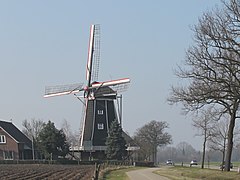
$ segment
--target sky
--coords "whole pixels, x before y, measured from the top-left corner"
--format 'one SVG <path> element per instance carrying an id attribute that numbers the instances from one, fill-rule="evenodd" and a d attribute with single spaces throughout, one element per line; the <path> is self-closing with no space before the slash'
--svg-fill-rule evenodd
<path id="1" fill-rule="evenodd" d="M 186 49 L 193 44 L 191 26 L 196 24 L 203 13 L 221 4 L 220 0 L 164 0 L 151 0 L 147 1 L 127 0 L 118 1 L 108 0 L 93 0 L 89 1 L 77 0 L 43 0 L 39 1 L 27 0 L 0 0 L 0 81 L 1 85 L 0 96 L 0 119 L 13 122 L 19 129 L 23 128 L 22 123 L 25 119 L 29 120 L 33 119 L 46 121 L 50 120 L 55 123 L 56 127 L 61 128 L 63 121 L 67 120 L 71 127 L 72 131 L 79 131 L 82 111 L 82 104 L 72 95 L 50 98 L 43 98 L 45 86 L 77 83 L 81 82 L 86 83 L 85 74 L 87 59 L 90 24 L 101 24 L 101 56 L 99 74 L 99 81 L 103 81 L 127 77 L 131 78 L 131 84 L 127 91 L 123 93 L 123 129 L 132 136 L 140 128 L 152 120 L 165 121 L 169 124 L 168 133 L 172 135 L 173 141 L 172 147 L 184 141 L 190 144 L 197 150 L 202 150 L 202 138 L 196 136 L 197 130 L 192 127 L 192 118 L 181 113 L 181 105 L 170 106 L 167 100 L 170 94 L 170 88 L 177 85 L 179 81 L 174 74 L 174 69 L 184 61 Z"/>

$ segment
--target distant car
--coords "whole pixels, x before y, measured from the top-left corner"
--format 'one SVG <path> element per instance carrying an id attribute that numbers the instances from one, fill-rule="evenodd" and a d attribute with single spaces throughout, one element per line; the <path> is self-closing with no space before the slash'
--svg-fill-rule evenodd
<path id="1" fill-rule="evenodd" d="M 198 165 L 197 161 L 196 160 L 192 160 L 190 163 L 190 166 L 194 165 Z"/>
<path id="2" fill-rule="evenodd" d="M 166 165 L 174 165 L 174 162 L 170 159 L 169 158 L 166 162 Z"/>
<path id="3" fill-rule="evenodd" d="M 222 164 L 220 164 L 220 169 L 224 169 L 225 167 L 225 162 Z M 230 164 L 230 168 L 232 169 L 233 168 L 233 164 L 231 162 Z"/>

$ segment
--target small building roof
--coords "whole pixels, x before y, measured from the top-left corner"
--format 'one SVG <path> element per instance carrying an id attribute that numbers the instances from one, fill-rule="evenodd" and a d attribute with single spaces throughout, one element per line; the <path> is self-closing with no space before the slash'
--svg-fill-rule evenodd
<path id="1" fill-rule="evenodd" d="M 7 133 L 18 143 L 22 143 L 26 144 L 30 148 L 32 147 L 32 143 L 30 139 L 17 128 L 12 122 L 0 120 L 0 127 Z"/>
<path id="2" fill-rule="evenodd" d="M 123 131 L 122 135 L 126 142 L 129 147 L 139 147 L 135 141 L 125 132 Z"/>

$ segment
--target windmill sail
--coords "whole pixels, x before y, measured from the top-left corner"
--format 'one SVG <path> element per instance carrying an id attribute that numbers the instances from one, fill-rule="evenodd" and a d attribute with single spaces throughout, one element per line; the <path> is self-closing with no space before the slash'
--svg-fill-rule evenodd
<path id="1" fill-rule="evenodd" d="M 93 51 L 94 35 L 94 25 L 91 25 L 90 32 L 89 44 L 88 55 L 87 65 L 86 72 L 86 78 L 88 82 L 88 86 L 90 86 L 91 82 L 91 78 L 92 64 Z"/>
<path id="2" fill-rule="evenodd" d="M 128 83 L 130 83 L 130 79 L 128 78 L 124 78 L 120 79 L 114 80 L 102 82 L 94 82 L 91 87 L 94 88 L 104 87 L 108 86 L 112 86 Z"/>
<path id="3" fill-rule="evenodd" d="M 50 97 L 64 95 L 77 93 L 82 90 L 83 84 L 84 83 L 75 83 L 77 84 L 63 85 L 51 86 L 47 86 L 45 89 L 45 93 L 44 97 Z"/>
<path id="4" fill-rule="evenodd" d="M 100 26 L 98 25 L 91 25 L 90 32 L 89 44 L 88 55 L 87 65 L 86 72 L 86 77 L 88 84 L 87 83 L 88 88 L 90 86 L 92 81 L 96 81 L 98 77 L 99 66 L 100 56 Z"/>

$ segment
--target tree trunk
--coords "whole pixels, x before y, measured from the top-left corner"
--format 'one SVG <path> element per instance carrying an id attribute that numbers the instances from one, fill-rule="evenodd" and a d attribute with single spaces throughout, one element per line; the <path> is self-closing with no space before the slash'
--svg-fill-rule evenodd
<path id="1" fill-rule="evenodd" d="M 206 144 L 207 139 L 205 134 L 204 139 L 203 148 L 202 161 L 201 168 L 204 169 L 205 156 Z"/>
<path id="2" fill-rule="evenodd" d="M 228 171 L 230 171 L 230 165 L 232 152 L 233 146 L 233 133 L 234 125 L 232 124 L 235 124 L 235 119 L 231 119 L 228 132 L 228 138 L 227 149 L 226 156 L 225 165 L 225 169 L 223 170 Z"/>
<path id="3" fill-rule="evenodd" d="M 153 160 L 155 166 L 156 164 L 156 155 L 155 148 L 154 146 L 153 153 Z"/>
<path id="4" fill-rule="evenodd" d="M 236 101 L 235 101 L 231 115 L 230 124 L 229 122 L 228 136 L 227 149 L 225 162 L 225 166 L 224 170 L 226 171 L 230 171 L 230 167 L 232 151 L 233 147 L 233 133 L 235 125 L 236 113 L 238 106 L 239 103 Z"/>
<path id="5" fill-rule="evenodd" d="M 225 159 L 226 145 L 226 138 L 224 138 L 224 141 L 222 155 L 222 167 L 221 168 L 223 172 L 224 166 L 223 166 L 225 163 Z"/>
<path id="6" fill-rule="evenodd" d="M 225 150 L 223 150 L 222 155 L 222 160 L 221 169 L 223 172 L 225 161 Z M 224 147 L 225 149 L 225 146 Z"/>
<path id="7" fill-rule="evenodd" d="M 154 164 L 157 165 L 157 146 L 155 146 L 154 149 Z"/>

